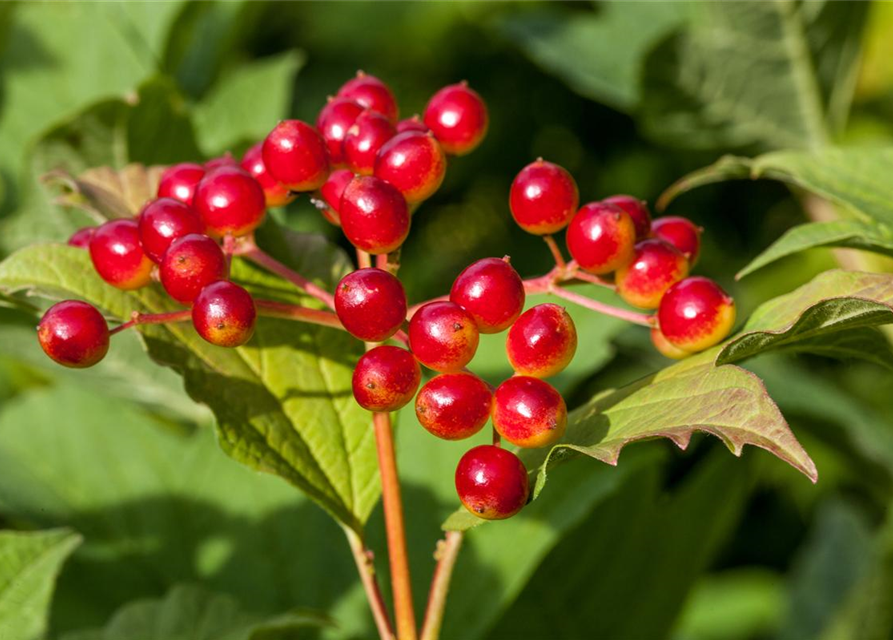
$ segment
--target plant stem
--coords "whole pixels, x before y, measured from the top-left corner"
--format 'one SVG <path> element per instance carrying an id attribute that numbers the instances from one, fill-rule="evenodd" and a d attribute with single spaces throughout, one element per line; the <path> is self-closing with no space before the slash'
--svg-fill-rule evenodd
<path id="1" fill-rule="evenodd" d="M 549 293 L 584 307 L 602 314 L 615 317 L 637 324 L 648 327 L 654 326 L 654 320 L 652 315 L 644 314 L 614 307 L 572 292 L 571 292 L 556 285 L 550 288 Z"/>
<path id="2" fill-rule="evenodd" d="M 451 577 L 463 539 L 463 532 L 453 531 L 448 531 L 443 541 L 439 541 L 435 555 L 437 563 L 432 581 L 423 625 L 420 640 L 435 640 L 439 638 Z"/>
<path id="3" fill-rule="evenodd" d="M 398 476 L 390 414 L 375 412 L 373 418 L 382 488 L 382 493 L 391 575 L 397 634 L 398 640 L 415 640 L 417 635 L 411 588 L 410 571 L 406 543 L 401 492 Z"/>
<path id="4" fill-rule="evenodd" d="M 368 268 L 372 266 L 372 263 L 370 254 L 357 248 L 356 252 L 358 268 Z"/>
<path id="5" fill-rule="evenodd" d="M 356 532 L 351 529 L 344 527 L 361 580 L 381 640 L 395 640 L 393 629 L 376 577 L 371 552 L 365 546 L 364 542 Z"/>
<path id="6" fill-rule="evenodd" d="M 285 279 L 291 282 L 300 289 L 321 301 L 330 308 L 334 308 L 334 297 L 326 290 L 300 275 L 265 252 L 252 242 L 243 245 L 239 254 Z"/>
<path id="7" fill-rule="evenodd" d="M 328 311 L 308 308 L 297 305 L 267 300 L 254 300 L 260 316 L 282 318 L 344 330 L 343 326 L 336 314 Z"/>
<path id="8" fill-rule="evenodd" d="M 191 320 L 192 316 L 191 309 L 181 311 L 156 314 L 143 314 L 136 312 L 133 313 L 130 321 L 124 323 L 110 330 L 110 336 L 120 332 L 138 325 L 149 324 L 160 324 L 172 322 L 179 322 Z"/>
<path id="9" fill-rule="evenodd" d="M 543 238 L 550 250 L 555 261 L 557 269 L 561 272 L 565 271 L 567 267 L 566 262 L 559 248 L 552 235 L 544 235 Z"/>

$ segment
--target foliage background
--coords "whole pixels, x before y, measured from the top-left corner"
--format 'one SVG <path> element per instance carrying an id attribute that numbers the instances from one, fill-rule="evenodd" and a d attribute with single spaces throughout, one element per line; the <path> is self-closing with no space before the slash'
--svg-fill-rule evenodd
<path id="1" fill-rule="evenodd" d="M 241 152 L 286 114 L 312 121 L 326 98 L 359 67 L 390 82 L 406 115 L 422 110 L 427 99 L 441 85 L 466 78 L 489 102 L 493 127 L 479 151 L 451 164 L 444 187 L 420 211 L 404 253 L 402 275 L 412 302 L 443 293 L 459 270 L 475 258 L 508 253 L 523 276 L 545 272 L 550 259 L 540 242 L 511 225 L 505 201 L 516 170 L 538 155 L 560 163 L 576 175 L 584 200 L 628 191 L 652 202 L 675 180 L 729 152 L 751 155 L 777 148 L 889 143 L 893 137 L 893 5 L 882 3 L 727 3 L 705 31 L 702 3 L 262 3 L 0 3 L 0 244 L 2 255 L 37 239 L 62 240 L 78 222 L 77 213 L 49 205 L 53 192 L 37 178 L 50 169 L 165 163 Z M 756 448 L 736 461 L 716 439 L 700 436 L 684 454 L 664 442 L 641 443 L 624 452 L 618 469 L 581 459 L 554 471 L 548 493 L 517 519 L 471 532 L 458 563 L 444 638 L 672 638 L 680 640 L 890 637 L 893 620 L 893 529 L 889 513 L 893 475 L 893 380 L 877 364 L 778 354 L 751 362 L 820 469 L 817 486 Z M 120 607 L 142 600 L 130 621 L 158 619 L 158 611 L 202 611 L 210 599 L 252 638 L 293 637 L 254 623 L 287 612 L 317 623 L 322 611 L 338 625 L 300 632 L 338 639 L 371 636 L 366 605 L 342 534 L 320 509 L 277 478 L 255 475 L 225 457 L 212 441 L 209 413 L 187 399 L 175 374 L 148 363 L 136 341 L 121 340 L 101 367 L 74 375 L 49 365 L 33 338 L 34 315 L 0 306 L 0 517 L 6 530 L 70 529 L 42 534 L 0 533 L 0 567 L 40 558 L 47 583 L 29 607 L 11 606 L 0 589 L 0 622 L 22 639 L 43 637 L 46 606 L 50 637 L 113 640 L 127 635 L 74 633 L 105 625 Z M 835 255 L 820 249 L 784 259 L 736 283 L 733 275 L 789 227 L 805 220 L 801 198 L 776 182 L 728 182 L 690 192 L 669 207 L 706 227 L 700 272 L 715 277 L 735 294 L 742 315 L 835 265 Z M 432 441 L 409 414 L 398 429 L 417 602 L 423 601 L 441 521 L 456 507 L 451 472 L 466 446 Z M 561 385 L 572 404 L 665 366 L 641 330 L 585 315 L 586 343 Z M 304 201 L 275 214 L 287 226 L 345 243 Z M 818 87 L 803 87 L 804 59 L 787 64 L 772 56 L 791 38 L 791 24 L 809 44 Z M 507 368 L 497 342 L 487 343 L 475 366 L 497 379 Z M 385 554 L 378 508 L 369 526 L 372 546 Z M 809 106 L 819 103 L 824 115 L 811 119 Z M 52 575 L 62 568 L 50 602 Z M 875 258 L 861 267 L 886 267 Z"/>

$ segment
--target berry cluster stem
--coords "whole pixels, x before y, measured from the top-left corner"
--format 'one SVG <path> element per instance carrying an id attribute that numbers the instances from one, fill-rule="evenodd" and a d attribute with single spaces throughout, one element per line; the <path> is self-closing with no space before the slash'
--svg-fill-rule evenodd
<path id="1" fill-rule="evenodd" d="M 383 598 L 376 579 L 372 559 L 372 552 L 367 548 L 359 535 L 351 529 L 345 527 L 344 529 L 361 579 L 379 635 L 381 640 L 395 640 L 392 624 Z"/>
<path id="2" fill-rule="evenodd" d="M 411 587 L 410 570 L 406 542 L 402 502 L 390 415 L 386 413 L 375 412 L 373 418 L 382 488 L 382 493 L 395 614 L 397 634 L 398 640 L 416 640 L 417 634 Z"/>
<path id="3" fill-rule="evenodd" d="M 109 333 L 113 335 L 138 325 L 151 324 L 162 324 L 166 323 L 188 321 L 192 319 L 192 314 L 191 310 L 184 310 L 175 312 L 155 314 L 144 314 L 136 312 L 133 313 L 130 320 L 110 330 Z"/>
<path id="4" fill-rule="evenodd" d="M 255 300 L 259 315 L 270 317 L 282 318 L 344 330 L 342 323 L 334 313 L 281 302 L 264 300 Z"/>
<path id="5" fill-rule="evenodd" d="M 330 308 L 334 308 L 334 298 L 332 294 L 283 264 L 258 247 L 253 241 L 245 241 L 239 249 L 238 254 L 279 276 L 289 281 L 302 290 L 321 301 Z"/>
<path id="6" fill-rule="evenodd" d="M 438 542 L 435 556 L 437 563 L 432 581 L 423 625 L 420 640 L 438 640 L 440 632 L 451 578 L 463 539 L 462 531 L 450 531 L 445 534 L 445 539 Z"/>
<path id="7" fill-rule="evenodd" d="M 556 284 L 551 287 L 548 292 L 556 296 L 578 305 L 605 315 L 616 317 L 629 322 L 651 328 L 654 324 L 653 316 L 623 309 L 611 306 L 575 293 L 563 288 Z"/>

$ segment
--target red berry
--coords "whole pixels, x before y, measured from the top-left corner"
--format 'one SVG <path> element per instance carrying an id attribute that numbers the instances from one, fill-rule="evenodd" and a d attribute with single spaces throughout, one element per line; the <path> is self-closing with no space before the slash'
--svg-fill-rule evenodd
<path id="1" fill-rule="evenodd" d="M 702 229 L 686 218 L 675 216 L 665 216 L 653 221 L 651 228 L 654 237 L 661 239 L 677 248 L 688 260 L 690 266 L 694 266 L 699 256 L 700 244 L 700 236 Z"/>
<path id="2" fill-rule="evenodd" d="M 379 79 L 359 71 L 356 77 L 346 82 L 338 91 L 338 96 L 349 98 L 361 104 L 363 107 L 380 113 L 393 123 L 397 123 L 398 115 L 398 108 L 397 103 L 389 87 Z"/>
<path id="3" fill-rule="evenodd" d="M 38 337 L 40 345 L 46 354 L 56 362 L 67 367 L 78 368 L 90 367 L 101 361 L 108 351 L 110 335 L 106 321 L 96 308 L 84 302 L 73 300 L 56 303 L 45 313 L 38 326 Z"/>
<path id="4" fill-rule="evenodd" d="M 405 321 L 407 310 L 406 296 L 402 285 L 396 277 L 386 271 L 375 268 L 363 268 L 355 271 L 342 278 L 335 291 L 335 310 L 345 329 L 355 337 L 368 342 L 381 342 L 393 336 Z"/>
<path id="5" fill-rule="evenodd" d="M 343 142 L 348 132 L 364 109 L 361 104 L 350 98 L 340 97 L 330 99 L 320 112 L 316 122 L 316 127 L 325 143 L 329 158 L 333 165 L 340 166 L 344 164 Z"/>
<path id="6" fill-rule="evenodd" d="M 352 386 L 355 399 L 360 406 L 370 411 L 384 412 L 395 411 L 410 403 L 421 381 L 421 371 L 418 363 L 409 351 L 395 346 L 384 345 L 373 348 L 360 358 L 353 373 Z"/>
<path id="7" fill-rule="evenodd" d="M 396 130 L 393 124 L 382 115 L 374 111 L 367 111 L 362 112 L 348 131 L 343 142 L 343 154 L 348 167 L 358 174 L 365 175 L 373 175 L 375 160 L 380 149 L 389 140 L 396 135 Z"/>
<path id="8" fill-rule="evenodd" d="M 533 234 L 542 235 L 554 233 L 565 227 L 570 221 L 577 209 L 579 202 L 578 188 L 572 176 L 563 168 L 555 164 L 540 159 L 523 168 L 514 179 L 510 192 L 510 210 L 517 224 L 526 231 Z"/>
<path id="9" fill-rule="evenodd" d="M 240 167 L 222 167 L 207 173 L 198 186 L 194 200 L 194 206 L 201 217 L 209 233 L 221 237 L 227 234 L 242 236 L 250 233 L 261 224 L 266 213 L 264 192 L 259 183 Z"/>
<path id="10" fill-rule="evenodd" d="M 227 263 L 223 251 L 215 241 L 206 235 L 198 234 L 190 234 L 174 241 L 164 255 L 159 271 L 162 286 L 171 297 L 182 303 L 192 303 L 205 286 L 224 278 L 227 272 Z"/>
<path id="11" fill-rule="evenodd" d="M 408 131 L 416 131 L 424 133 L 427 133 L 431 130 L 423 123 L 418 115 L 412 115 L 414 116 L 399 121 L 396 126 L 397 133 L 402 133 Z"/>
<path id="12" fill-rule="evenodd" d="M 455 303 L 444 301 L 437 301 L 423 305 L 412 317 L 409 324 L 409 335 L 410 349 L 419 361 L 426 366 L 441 373 L 448 373 L 460 370 L 471 361 L 477 349 L 479 341 L 479 333 L 473 317 Z"/>
<path id="13" fill-rule="evenodd" d="M 658 327 L 653 327 L 650 331 L 650 335 L 652 343 L 659 353 L 669 358 L 677 360 L 683 359 L 691 355 L 691 353 L 675 346 L 667 340 Z"/>
<path id="14" fill-rule="evenodd" d="M 88 249 L 91 240 L 95 230 L 95 227 L 85 227 L 78 230 L 68 239 L 67 244 L 79 248 Z"/>
<path id="15" fill-rule="evenodd" d="M 372 254 L 380 254 L 392 252 L 400 246 L 408 235 L 410 227 L 410 216 L 406 200 L 396 188 L 380 179 L 372 176 L 357 176 L 345 187 L 339 209 L 341 226 L 348 240 L 357 248 Z"/>
<path id="16" fill-rule="evenodd" d="M 193 163 L 180 163 L 167 168 L 162 174 L 157 192 L 157 197 L 170 197 L 192 206 L 195 190 L 206 172 L 205 168 L 201 165 Z"/>
<path id="17" fill-rule="evenodd" d="M 631 260 L 636 237 L 635 226 L 632 219 L 625 211 L 614 205 L 595 202 L 583 205 L 571 221 L 566 234 L 566 241 L 569 252 L 580 267 L 589 272 L 598 275 L 611 273 Z"/>
<path id="18" fill-rule="evenodd" d="M 325 182 L 329 172 L 329 161 L 324 140 L 314 128 L 300 120 L 283 120 L 273 129 L 263 142 L 262 155 L 264 164 L 271 176 L 292 191 L 301 192 L 317 190 Z"/>
<path id="19" fill-rule="evenodd" d="M 631 262 L 617 270 L 615 277 L 617 292 L 624 301 L 631 305 L 645 309 L 654 309 L 659 306 L 661 298 L 670 286 L 688 275 L 689 265 L 683 254 L 671 245 L 659 239 L 649 239 L 637 243 Z"/>
<path id="20" fill-rule="evenodd" d="M 339 169 L 331 172 L 327 180 L 320 189 L 320 193 L 324 202 L 325 207 L 320 209 L 324 218 L 332 224 L 340 227 L 340 212 L 341 200 L 346 187 L 356 175 L 348 169 Z"/>
<path id="21" fill-rule="evenodd" d="M 140 240 L 145 253 L 156 263 L 160 263 L 166 250 L 174 240 L 188 234 L 204 232 L 204 225 L 198 214 L 189 206 L 177 200 L 170 198 L 159 198 L 146 205 L 139 215 L 138 222 Z"/>
<path id="22" fill-rule="evenodd" d="M 489 420 L 492 402 L 492 392 L 485 382 L 471 373 L 460 372 L 451 374 L 441 374 L 433 378 L 422 387 L 417 397 L 415 406 L 417 418 L 423 427 L 437 437 L 448 440 L 458 440 L 470 437 L 480 431 Z"/>
<path id="23" fill-rule="evenodd" d="M 577 346 L 577 334 L 573 320 L 564 308 L 555 304 L 548 303 L 535 306 L 522 314 L 509 330 L 506 342 L 506 349 L 509 361 L 517 374 L 542 378 L 553 376 L 563 370 L 573 359 Z"/>
<path id="24" fill-rule="evenodd" d="M 435 138 L 431 135 L 416 131 L 408 131 L 395 136 L 382 146 L 376 159 L 374 172 L 375 176 L 392 184 L 399 190 L 410 204 L 421 202 L 431 196 L 440 186 L 445 176 L 446 164 L 444 152 Z"/>
<path id="25" fill-rule="evenodd" d="M 506 519 L 518 513 L 527 502 L 529 491 L 527 471 L 522 462 L 514 453 L 493 445 L 481 445 L 470 450 L 463 455 L 457 467 L 455 479 L 457 492 L 462 503 L 471 513 L 483 519 L 492 520 Z"/>
<path id="26" fill-rule="evenodd" d="M 689 277 L 671 286 L 661 300 L 658 315 L 660 330 L 664 337 L 674 346 L 685 351 L 692 352 L 701 351 L 722 341 L 730 332 L 735 322 L 736 312 L 734 300 L 713 281 L 703 277 Z"/>
<path id="27" fill-rule="evenodd" d="M 650 236 L 651 228 L 651 215 L 645 202 L 629 195 L 620 194 L 603 199 L 602 202 L 615 205 L 619 207 L 628 213 L 634 222 L 636 230 L 636 240 L 642 240 Z"/>
<path id="28" fill-rule="evenodd" d="M 102 224 L 95 231 L 89 247 L 92 262 L 95 269 L 102 279 L 119 289 L 130 290 L 141 288 L 150 283 L 153 263 L 144 251 L 140 243 L 138 225 L 135 220 L 116 219 Z"/>
<path id="29" fill-rule="evenodd" d="M 565 402 L 560 393 L 548 383 L 540 379 L 527 376 L 515 376 L 503 382 L 495 391 L 492 417 L 494 426 L 500 435 L 511 443 L 523 448 L 537 448 L 553 444 L 563 436 L 567 422 L 567 410 Z"/>
<path id="30" fill-rule="evenodd" d="M 241 165 L 260 185 L 264 191 L 266 207 L 278 207 L 285 206 L 296 198 L 297 194 L 292 192 L 269 173 L 263 160 L 263 142 L 258 142 L 249 149 L 242 158 Z"/>
<path id="31" fill-rule="evenodd" d="M 257 315 L 255 303 L 249 292 L 240 286 L 229 281 L 220 280 L 204 287 L 195 299 L 192 310 L 193 325 L 201 337 L 212 344 L 225 347 L 237 347 L 247 342 L 253 334 Z"/>
<path id="32" fill-rule="evenodd" d="M 488 113 L 486 105 L 479 95 L 464 82 L 441 88 L 430 100 L 424 113 L 424 122 L 440 143 L 446 153 L 454 155 L 464 155 L 475 149 L 484 138 L 488 127 Z"/>
<path id="33" fill-rule="evenodd" d="M 525 301 L 525 292 L 523 283 L 519 275 L 506 259 L 486 258 L 475 262 L 465 269 L 454 281 L 450 295 L 450 300 L 461 307 L 473 317 L 480 332 L 486 334 L 501 332 L 510 326 L 522 312 Z"/>
<path id="34" fill-rule="evenodd" d="M 239 164 L 232 155 L 231 153 L 227 151 L 221 156 L 212 159 L 204 163 L 204 167 L 206 171 L 211 171 L 218 168 L 225 167 L 234 167 L 239 166 Z"/>

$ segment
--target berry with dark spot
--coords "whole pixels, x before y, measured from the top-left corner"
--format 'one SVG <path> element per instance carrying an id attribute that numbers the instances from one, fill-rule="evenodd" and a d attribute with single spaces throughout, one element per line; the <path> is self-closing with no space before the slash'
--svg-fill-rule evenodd
<path id="1" fill-rule="evenodd" d="M 393 336 L 405 321 L 407 310 L 406 296 L 402 285 L 396 277 L 386 271 L 375 268 L 365 268 L 356 270 L 342 278 L 335 291 L 335 309 L 339 319 L 347 331 L 357 338 L 369 342 L 381 342 Z"/>
<path id="2" fill-rule="evenodd" d="M 192 310 L 193 325 L 201 337 L 212 344 L 224 347 L 236 347 L 244 344 L 253 336 L 257 315 L 256 306 L 250 293 L 242 287 L 229 281 L 219 280 L 203 288 L 195 299 Z"/>
<path id="3" fill-rule="evenodd" d="M 227 276 L 227 263 L 223 251 L 215 241 L 206 235 L 198 234 L 189 234 L 173 242 L 165 253 L 159 269 L 160 280 L 166 292 L 174 299 L 185 304 L 193 303 L 198 294 L 208 285 Z"/>
<path id="4" fill-rule="evenodd" d="M 146 205 L 142 210 L 138 219 L 139 236 L 143 249 L 150 259 L 156 263 L 160 263 L 166 250 L 174 240 L 189 234 L 204 232 L 204 225 L 199 215 L 189 206 L 177 200 L 170 198 L 159 198 Z"/>
<path id="5" fill-rule="evenodd" d="M 560 393 L 548 383 L 538 378 L 526 376 L 515 376 L 503 382 L 495 391 L 492 413 L 493 424 L 500 435 L 511 443 L 523 448 L 536 448 L 551 445 L 563 437 L 567 423 L 567 410 L 565 402 Z"/>
<path id="6" fill-rule="evenodd" d="M 411 401 L 421 381 L 421 368 L 411 353 L 402 348 L 388 345 L 382 345 L 372 349 L 362 356 L 355 367 L 352 380 L 353 394 L 358 404 L 369 411 L 386 412 L 398 410 Z"/>
<path id="7" fill-rule="evenodd" d="M 507 259 L 485 258 L 470 265 L 456 278 L 451 289 L 450 300 L 464 309 L 474 318 L 480 332 L 486 334 L 501 332 L 513 324 L 522 312 L 525 301 L 525 293 L 523 281 Z"/>
<path id="8" fill-rule="evenodd" d="M 582 206 L 573 218 L 567 230 L 566 241 L 569 252 L 580 267 L 589 272 L 598 275 L 610 273 L 629 262 L 633 254 L 636 237 L 636 230 L 632 218 L 622 209 L 614 205 L 594 202 Z"/>
<path id="9" fill-rule="evenodd" d="M 341 226 L 347 239 L 357 248 L 372 254 L 390 253 L 400 247 L 408 235 L 410 227 L 410 216 L 406 200 L 394 186 L 374 176 L 357 176 L 350 181 L 344 189 L 339 210 Z"/>
<path id="10" fill-rule="evenodd" d="M 382 146 L 375 161 L 374 175 L 396 187 L 410 204 L 418 203 L 430 197 L 442 184 L 446 169 L 446 160 L 443 150 L 433 135 L 415 131 L 408 131 L 396 135 Z"/>
<path id="11" fill-rule="evenodd" d="M 95 269 L 102 279 L 119 289 L 128 290 L 138 289 L 149 284 L 154 263 L 146 254 L 140 242 L 137 220 L 125 219 L 118 219 L 107 222 L 96 228 L 89 246 L 91 259 Z"/>
<path id="12" fill-rule="evenodd" d="M 471 373 L 459 372 L 435 376 L 422 387 L 416 399 L 415 408 L 417 417 L 421 425 L 432 434 L 445 440 L 458 440 L 467 438 L 479 432 L 489 420 L 492 403 L 492 392 L 487 383 Z"/>
<path id="13" fill-rule="evenodd" d="M 409 339 L 411 351 L 422 364 L 440 373 L 449 373 L 461 370 L 472 360 L 477 349 L 479 341 L 479 333 L 476 323 L 470 314 L 454 303 L 446 301 L 436 301 L 425 304 L 412 317 L 409 324 Z"/>
<path id="14" fill-rule="evenodd" d="M 557 304 L 545 303 L 533 307 L 522 314 L 509 330 L 506 342 L 506 349 L 509 361 L 518 375 L 546 378 L 555 375 L 564 369 L 573 359 L 577 346 L 577 333 L 573 320 L 564 308 Z"/>
<path id="15" fill-rule="evenodd" d="M 493 445 L 481 445 L 470 450 L 463 455 L 456 469 L 455 482 L 458 495 L 463 505 L 470 512 L 478 517 L 489 520 L 506 519 L 518 513 L 527 502 L 529 491 L 527 471 L 523 463 L 514 453 Z"/>
<path id="16" fill-rule="evenodd" d="M 109 348 L 110 335 L 106 320 L 94 306 L 81 301 L 70 300 L 56 303 L 44 314 L 37 328 L 39 343 L 46 354 L 56 362 L 64 366 L 74 368 L 86 368 L 94 365 L 103 359 Z"/>

